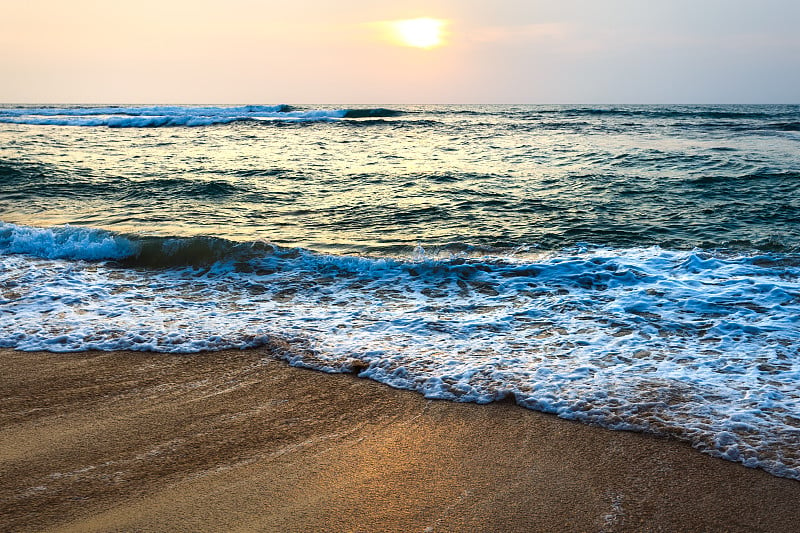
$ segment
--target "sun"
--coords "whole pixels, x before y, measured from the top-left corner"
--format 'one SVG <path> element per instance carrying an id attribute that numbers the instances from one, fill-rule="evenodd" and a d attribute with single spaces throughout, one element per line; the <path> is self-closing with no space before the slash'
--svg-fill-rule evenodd
<path id="1" fill-rule="evenodd" d="M 400 43 L 406 46 L 428 49 L 442 45 L 444 36 L 444 28 L 446 21 L 438 19 L 428 18 L 417 18 L 415 19 L 399 20 L 391 23 L 393 29 Z"/>

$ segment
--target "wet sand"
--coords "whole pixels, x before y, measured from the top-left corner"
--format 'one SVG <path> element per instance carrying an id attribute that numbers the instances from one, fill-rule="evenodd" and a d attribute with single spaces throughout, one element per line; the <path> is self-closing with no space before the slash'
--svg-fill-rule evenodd
<path id="1" fill-rule="evenodd" d="M 796 531 L 800 520 L 800 483 L 700 454 L 683 443 L 632 433 L 614 432 L 565 421 L 508 404 L 478 405 L 428 401 L 418 395 L 347 375 L 330 375 L 290 367 L 262 351 L 230 351 L 180 356 L 129 352 L 68 354 L 28 353 L 0 350 L 0 531 L 584 531 Z"/>

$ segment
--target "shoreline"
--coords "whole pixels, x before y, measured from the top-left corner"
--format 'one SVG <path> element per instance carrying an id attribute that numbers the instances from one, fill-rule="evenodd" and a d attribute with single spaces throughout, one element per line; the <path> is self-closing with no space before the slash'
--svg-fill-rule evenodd
<path id="1" fill-rule="evenodd" d="M 333 375 L 289 366 L 262 349 L 178 355 L 143 352 L 20 352 L 0 348 L 0 530 L 29 531 L 191 530 L 196 531 L 378 531 L 793 531 L 800 522 L 800 483 L 702 454 L 685 443 L 638 433 L 605 430 L 504 403 L 480 405 L 428 400 L 419 395 L 348 375 Z"/>

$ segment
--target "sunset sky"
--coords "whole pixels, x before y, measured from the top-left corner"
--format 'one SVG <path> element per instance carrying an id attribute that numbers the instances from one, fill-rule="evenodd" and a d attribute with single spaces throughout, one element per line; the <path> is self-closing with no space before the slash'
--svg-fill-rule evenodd
<path id="1" fill-rule="evenodd" d="M 135 0 L 31 0 L 4 2 L 0 19 L 0 101 L 12 103 L 441 103 L 800 103 L 800 0 L 415 0 L 393 1 L 357 0 Z M 440 34 L 416 36 L 425 46 L 411 46 L 414 38 L 400 35 L 397 21 L 427 18 Z"/>

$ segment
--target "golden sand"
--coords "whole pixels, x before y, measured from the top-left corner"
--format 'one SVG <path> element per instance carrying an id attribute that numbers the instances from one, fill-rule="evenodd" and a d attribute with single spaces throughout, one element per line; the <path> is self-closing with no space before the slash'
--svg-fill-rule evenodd
<path id="1" fill-rule="evenodd" d="M 800 483 L 703 455 L 681 442 L 585 426 L 507 404 L 477 405 L 432 401 L 349 375 L 329 375 L 290 367 L 261 351 L 230 351 L 182 356 L 123 352 L 70 354 L 28 353 L 0 350 L 0 531 L 545 531 L 796 531 L 800 522 Z"/>

